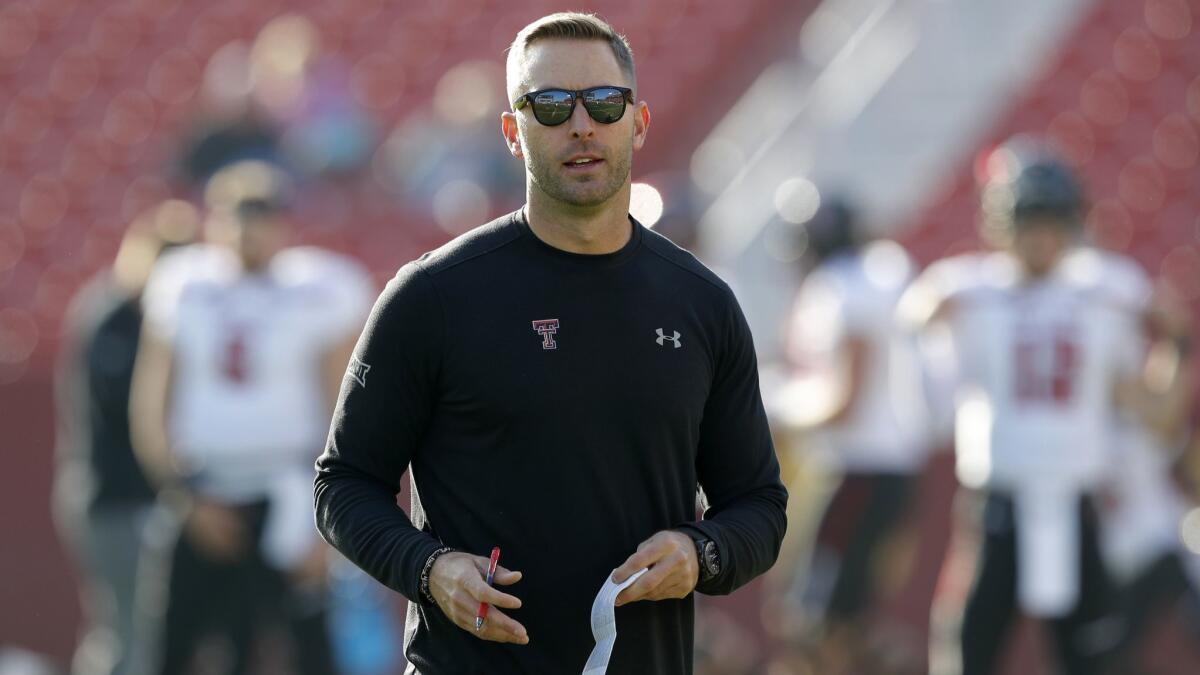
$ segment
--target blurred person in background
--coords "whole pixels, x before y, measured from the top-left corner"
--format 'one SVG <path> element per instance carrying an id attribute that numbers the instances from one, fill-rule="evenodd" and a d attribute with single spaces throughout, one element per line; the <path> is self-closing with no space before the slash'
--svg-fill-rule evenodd
<path id="1" fill-rule="evenodd" d="M 405 644 L 412 674 L 581 672 L 595 644 L 588 616 L 600 588 L 631 581 L 615 599 L 619 639 L 600 667 L 614 673 L 690 674 L 693 665 L 694 593 L 728 594 L 770 568 L 786 528 L 786 497 L 759 392 L 757 366 L 749 329 L 731 289 L 690 254 L 630 217 L 631 164 L 649 129 L 650 109 L 637 98 L 633 55 L 626 40 L 593 14 L 561 13 L 540 18 L 519 31 L 508 53 L 507 87 L 512 108 L 500 116 L 504 143 L 526 170 L 526 205 L 402 267 L 377 302 L 343 387 L 316 485 L 317 521 L 323 535 L 357 565 L 410 599 Z M 412 520 L 395 503 L 401 479 L 412 470 Z M 503 550 L 493 588 L 485 582 L 492 547 Z M 702 486 L 706 509 L 697 521 L 697 495 Z M 475 619 L 480 602 L 490 605 L 485 622 Z"/>
<path id="2" fill-rule="evenodd" d="M 57 469 L 53 496 L 57 526 L 80 570 L 85 631 L 72 661 L 72 672 L 81 675 L 120 675 L 135 671 L 138 651 L 133 644 L 134 592 L 143 532 L 155 494 L 135 457 L 129 434 L 129 393 L 142 322 L 142 292 L 157 258 L 167 249 L 193 242 L 198 230 L 198 213 L 189 203 L 173 200 L 156 205 L 133 222 L 124 236 L 113 264 L 100 272 L 81 289 L 67 308 L 56 379 Z"/>
<path id="3" fill-rule="evenodd" d="M 282 130 L 278 120 L 272 117 L 259 98 L 254 96 L 249 51 L 242 43 L 231 43 L 218 50 L 208 62 L 194 114 L 175 154 L 174 172 L 180 181 L 200 195 L 211 178 L 223 168 L 241 161 L 257 160 L 282 166 L 286 164 L 281 147 Z"/>
<path id="4" fill-rule="evenodd" d="M 503 65 L 489 61 L 466 61 L 448 69 L 439 80 L 429 104 L 415 109 L 392 132 L 382 146 L 378 157 L 379 177 L 405 208 L 424 210 L 444 231 L 456 236 L 476 226 L 495 212 L 511 210 L 519 206 L 524 179 L 522 167 L 513 161 L 505 146 L 495 142 L 495 111 L 506 104 L 503 82 Z"/>
<path id="5" fill-rule="evenodd" d="M 924 272 L 902 300 L 901 314 L 916 325 L 942 324 L 952 333 L 957 372 L 955 428 L 958 478 L 966 490 L 959 502 L 957 532 L 943 567 L 934 606 L 930 672 L 975 675 L 995 672 L 1017 611 L 1049 623 L 1059 666 L 1070 675 L 1106 673 L 1120 638 L 1120 623 L 1112 616 L 1113 589 L 1100 547 L 1096 503 L 1113 467 L 1112 420 L 1124 410 L 1155 431 L 1171 428 L 1188 382 L 1179 369 L 1158 387 L 1150 387 L 1143 377 L 1142 325 L 1147 321 L 1169 350 L 1183 343 L 1186 323 L 1166 300 L 1153 302 L 1152 311 L 1139 312 L 1113 295 L 1100 267 L 1072 264 L 1069 255 L 1079 243 L 1084 195 L 1074 174 L 1041 146 L 1015 138 L 990 154 L 981 195 L 984 232 L 1002 250 L 976 259 L 966 273 L 960 260 L 937 263 Z"/>
<path id="6" fill-rule="evenodd" d="M 1199 636 L 1196 612 L 1200 609 L 1199 562 L 1195 554 L 1184 546 L 1180 535 L 1188 514 L 1195 506 L 1195 501 L 1182 491 L 1174 474 L 1184 441 L 1179 435 L 1169 441 L 1135 424 L 1124 421 L 1117 431 L 1119 459 L 1106 493 L 1105 505 L 1101 512 L 1104 551 L 1118 587 L 1116 610 L 1121 623 L 1122 635 L 1120 654 L 1126 673 L 1140 661 L 1145 639 L 1156 623 L 1179 607 L 1189 612 L 1191 620 L 1185 627 L 1194 641 Z"/>
<path id="7" fill-rule="evenodd" d="M 1100 512 L 1102 550 L 1118 589 L 1115 610 L 1121 629 L 1121 664 L 1126 670 L 1137 663 L 1142 639 L 1155 622 L 1181 601 L 1194 610 L 1200 608 L 1200 599 L 1192 571 L 1194 555 L 1184 547 L 1180 529 L 1191 506 L 1177 472 L 1189 442 L 1188 411 L 1191 407 L 1190 326 L 1193 318 L 1165 281 L 1156 289 L 1139 264 L 1130 257 L 1092 247 L 1080 247 L 1066 256 L 1063 265 L 1072 274 L 1098 274 L 1109 298 L 1139 316 L 1155 311 L 1156 297 L 1179 309 L 1166 318 L 1182 323 L 1170 331 L 1179 337 L 1163 341 L 1160 336 L 1146 335 L 1141 349 L 1145 354 L 1145 380 L 1160 391 L 1178 379 L 1180 394 L 1160 402 L 1170 408 L 1156 411 L 1160 422 L 1151 427 L 1129 411 L 1119 411 L 1112 421 L 1115 466 L 1104 489 Z"/>
<path id="8" fill-rule="evenodd" d="M 299 177 L 334 176 L 349 173 L 365 163 L 376 143 L 375 121 L 350 96 L 348 67 L 335 54 L 322 52 L 319 27 L 302 15 L 284 13 L 269 20 L 249 44 L 237 40 L 219 48 L 206 65 L 198 113 L 179 148 L 176 172 L 185 183 L 201 191 L 211 177 L 223 168 L 241 161 L 258 160 L 274 164 Z"/>
<path id="9" fill-rule="evenodd" d="M 896 242 L 867 239 L 849 202 L 833 195 L 823 195 L 819 209 L 801 228 L 807 251 L 802 263 L 812 266 L 797 294 L 788 335 L 788 357 L 797 375 L 772 404 L 774 417 L 786 427 L 803 433 L 802 447 L 837 481 L 814 535 L 807 569 L 798 574 L 785 611 L 798 613 L 799 641 L 812 655 L 817 672 L 885 672 L 881 658 L 893 660 L 900 656 L 897 644 L 873 651 L 872 636 L 881 632 L 869 628 L 883 582 L 907 577 L 912 558 L 910 520 L 911 496 L 926 456 L 917 355 L 909 337 L 895 324 L 896 306 L 914 271 L 910 258 Z"/>
<path id="10" fill-rule="evenodd" d="M 284 177 L 264 162 L 234 164 L 215 174 L 206 191 L 206 242 L 164 258 L 145 291 L 146 322 L 135 373 L 131 408 L 135 447 L 148 471 L 163 491 L 161 501 L 181 525 L 157 547 L 160 578 L 147 577 L 147 604 L 147 621 L 161 621 L 156 672 L 173 675 L 187 671 L 203 638 L 213 633 L 228 639 L 232 650 L 223 672 L 244 673 L 254 668 L 251 649 L 262 625 L 284 624 L 294 652 L 293 669 L 306 673 L 331 673 L 332 663 L 325 622 L 326 545 L 317 538 L 311 517 L 312 464 L 325 436 L 334 396 L 374 293 L 366 273 L 356 262 L 316 248 L 284 248 L 288 234 Z"/>

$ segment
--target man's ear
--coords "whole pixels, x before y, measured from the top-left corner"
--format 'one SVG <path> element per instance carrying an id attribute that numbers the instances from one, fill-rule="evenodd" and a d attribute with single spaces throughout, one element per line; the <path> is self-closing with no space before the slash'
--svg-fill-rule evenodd
<path id="1" fill-rule="evenodd" d="M 636 150 L 641 148 L 644 143 L 651 118 L 648 106 L 645 101 L 640 101 L 634 108 L 634 127 L 633 148 Z"/>
<path id="2" fill-rule="evenodd" d="M 515 158 L 522 159 L 523 155 L 519 136 L 518 123 L 514 112 L 509 111 L 501 113 L 501 133 L 510 152 Z"/>

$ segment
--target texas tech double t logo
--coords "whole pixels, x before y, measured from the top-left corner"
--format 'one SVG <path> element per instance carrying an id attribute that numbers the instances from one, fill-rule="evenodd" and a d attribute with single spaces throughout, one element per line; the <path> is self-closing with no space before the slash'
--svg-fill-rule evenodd
<path id="1" fill-rule="evenodd" d="M 544 350 L 556 350 L 557 344 L 553 338 L 559 327 L 559 319 L 547 319 L 545 320 L 536 320 L 532 322 L 533 330 L 543 337 L 542 346 Z"/>

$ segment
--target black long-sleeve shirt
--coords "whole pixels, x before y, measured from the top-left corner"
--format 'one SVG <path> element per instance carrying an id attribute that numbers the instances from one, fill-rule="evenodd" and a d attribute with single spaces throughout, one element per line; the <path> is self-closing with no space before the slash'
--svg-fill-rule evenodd
<path id="1" fill-rule="evenodd" d="M 655 532 L 675 528 L 700 530 L 717 542 L 723 571 L 697 590 L 714 594 L 730 592 L 771 567 L 784 534 L 786 498 L 759 393 L 756 363 L 749 329 L 730 289 L 686 251 L 634 222 L 629 244 L 609 255 L 578 255 L 558 250 L 537 239 L 519 211 L 475 230 L 401 268 L 375 306 L 345 379 L 326 450 L 317 463 L 316 504 L 318 527 L 330 542 L 369 573 L 411 600 L 405 653 L 422 675 L 473 673 L 579 673 L 593 645 L 589 622 L 591 601 L 609 574 Z M 508 612 L 528 629 L 530 645 L 488 643 L 453 625 L 438 608 L 418 597 L 419 574 L 429 555 L 444 545 L 485 557 L 493 546 L 502 547 L 502 565 L 525 573 L 522 581 L 504 590 L 522 598 L 523 608 Z M 610 673 L 691 673 L 693 600 L 635 602 L 617 609 L 618 633 Z M 394 503 L 401 477 L 411 467 L 414 490 L 411 522 Z M 695 522 L 698 483 L 710 504 L 702 521 Z"/>
<path id="2" fill-rule="evenodd" d="M 138 346 L 142 316 L 138 296 L 118 287 L 107 270 L 88 282 L 72 301 L 64 323 L 64 341 L 59 360 L 56 385 L 59 471 L 57 496 L 77 508 L 145 506 L 153 502 L 154 492 L 133 452 L 130 438 L 128 404 L 134 361 Z"/>

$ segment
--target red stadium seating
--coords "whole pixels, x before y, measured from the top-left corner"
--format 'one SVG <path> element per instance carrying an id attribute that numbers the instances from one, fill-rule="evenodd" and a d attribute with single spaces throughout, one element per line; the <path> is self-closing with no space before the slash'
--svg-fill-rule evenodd
<path id="1" fill-rule="evenodd" d="M 514 32 L 531 19 L 562 6 L 547 0 L 447 0 L 443 2 L 393 2 L 389 0 L 113 0 L 17 0 L 0 6 L 0 412 L 6 465 L 19 484 L 0 498 L 0 530 L 6 534 L 0 579 L 22 580 L 4 589 L 5 605 L 39 608 L 28 613 L 0 612 L 0 634 L 6 640 L 65 658 L 73 645 L 76 599 L 45 508 L 53 463 L 49 375 L 65 301 L 86 277 L 112 259 L 123 228 L 144 207 L 180 189 L 166 172 L 180 135 L 201 111 L 197 95 L 205 67 L 218 50 L 237 39 L 249 43 L 271 18 L 285 11 L 303 14 L 319 27 L 322 50 L 345 63 L 349 95 L 373 115 L 384 134 L 426 106 L 442 74 L 463 61 L 483 59 L 499 63 Z M 1021 131 L 1048 135 L 1085 177 L 1092 201 L 1087 224 L 1101 243 L 1134 255 L 1154 274 L 1164 274 L 1192 300 L 1200 300 L 1200 10 L 1198 0 L 1096 0 L 1052 61 L 988 134 L 989 145 Z M 639 175 L 687 167 L 693 149 L 768 63 L 793 52 L 797 31 L 817 0 L 670 0 L 595 0 L 573 4 L 599 13 L 628 33 L 639 63 L 639 87 L 652 106 L 654 123 L 647 149 L 636 160 Z M 400 202 L 368 174 L 353 180 L 314 186 L 303 198 L 299 224 L 308 241 L 359 255 L 383 280 L 401 263 L 447 238 L 425 214 Z M 906 231 L 905 242 L 922 262 L 979 246 L 972 166 L 979 148 L 965 148 L 951 179 L 934 193 Z"/>
<path id="2" fill-rule="evenodd" d="M 1083 176 L 1090 202 L 1086 227 L 1100 245 L 1129 254 L 1142 263 L 1151 274 L 1168 280 L 1195 305 L 1200 302 L 1200 145 L 1200 3 L 1195 0 L 1098 0 L 1062 44 L 1060 51 L 1022 95 L 1013 100 L 980 147 L 965 148 L 947 182 L 931 194 L 901 239 L 922 263 L 983 247 L 976 229 L 977 196 L 973 167 L 981 152 L 1014 134 L 1025 133 L 1048 137 Z M 1154 657 L 1146 672 L 1193 673 L 1195 665 L 1178 659 L 1185 640 L 1174 626 L 1166 626 L 1143 653 Z M 1016 652 L 1004 672 L 1029 672 L 1031 649 Z M 1023 631 L 1026 645 L 1030 643 L 1028 631 Z"/>
<path id="3" fill-rule="evenodd" d="M 173 187 L 150 177 L 164 174 L 179 132 L 197 115 L 197 94 L 207 61 L 221 47 L 235 40 L 251 41 L 265 23 L 283 11 L 303 14 L 319 26 L 322 49 L 349 64 L 352 96 L 375 116 L 382 129 L 392 128 L 429 98 L 442 73 L 457 63 L 473 59 L 503 60 L 503 50 L 519 26 L 554 7 L 539 0 L 500 3 L 487 0 L 461 0 L 443 3 L 389 3 L 378 0 L 326 3 L 313 0 L 205 3 L 180 0 L 137 0 L 106 4 L 43 0 L 17 3 L 0 10 L 0 165 L 4 177 L 0 213 L 18 220 L 27 239 L 19 254 L 34 279 L 53 259 L 76 258 L 95 223 L 126 222 L 153 197 L 165 196 Z M 639 60 L 640 86 L 655 106 L 654 152 L 639 158 L 639 169 L 647 172 L 686 162 L 689 150 L 738 95 L 748 77 L 771 56 L 771 43 L 755 31 L 782 36 L 777 19 L 787 18 L 793 32 L 812 4 L 762 0 L 735 4 L 698 0 L 678 0 L 663 3 L 613 2 L 582 3 L 628 28 Z M 318 221 L 309 213 L 300 214 L 304 228 L 321 227 L 323 239 L 342 243 L 371 240 L 381 228 L 405 227 L 414 236 L 397 238 L 385 261 L 372 246 L 354 252 L 370 255 L 382 278 L 398 263 L 445 237 L 398 206 L 363 211 L 360 200 L 340 200 L 346 204 Z M 41 314 L 39 348 L 31 355 L 37 368 L 45 368 L 54 352 L 59 310 Z M 25 308 L 32 301 L 22 286 L 0 285 L 2 304 Z M 703 85 L 704 105 L 689 107 L 685 92 Z M 93 269 L 100 261 L 89 255 L 83 267 Z M 730 53 L 759 58 L 720 59 Z"/>
<path id="4" fill-rule="evenodd" d="M 209 59 L 222 47 L 236 40 L 249 44 L 270 19 L 286 11 L 305 15 L 319 28 L 322 51 L 346 64 L 349 94 L 372 114 L 384 134 L 427 105 L 442 74 L 461 62 L 480 58 L 502 64 L 505 48 L 521 25 L 562 5 L 544 0 L 448 0 L 444 2 L 393 2 L 389 0 L 113 0 L 20 0 L 0 4 L 0 411 L 0 431 L 6 439 L 4 459 L 20 484 L 0 500 L 0 522 L 7 542 L 23 542 L 0 557 L 0 578 L 22 580 L 12 592 L 5 586 L 4 605 L 38 607 L 34 613 L 0 612 L 2 639 L 64 658 L 73 644 L 76 599 L 46 508 L 53 462 L 50 375 L 63 308 L 76 287 L 113 257 L 123 228 L 141 209 L 170 194 L 186 196 L 167 171 L 181 135 L 202 111 L 197 94 Z M 639 174 L 687 165 L 692 149 L 760 70 L 794 44 L 795 31 L 816 2 L 684 0 L 650 3 L 635 0 L 576 2 L 575 7 L 598 12 L 629 33 L 639 61 L 639 87 L 653 107 L 655 124 L 648 150 L 638 157 Z M 361 256 L 383 281 L 403 262 L 447 239 L 426 214 L 405 206 L 372 178 L 368 169 L 359 177 L 306 189 L 298 216 L 304 240 Z"/>
<path id="5" fill-rule="evenodd" d="M 1200 4 L 1183 0 L 1103 1 L 1081 22 L 1042 75 L 1011 108 L 989 136 L 989 145 L 1023 132 L 1048 136 L 1084 176 L 1091 201 L 1088 226 L 1102 244 L 1133 255 L 1153 274 L 1163 274 L 1183 285 L 1179 290 L 1192 300 L 1200 300 L 1200 278 L 1180 272 L 1182 261 L 1195 260 L 1200 208 L 1200 65 Z M 962 170 L 951 172 L 952 179 L 931 198 L 903 239 L 925 263 L 955 249 L 980 246 L 974 230 L 975 186 L 969 168 L 975 157 L 966 154 L 960 159 Z"/>

